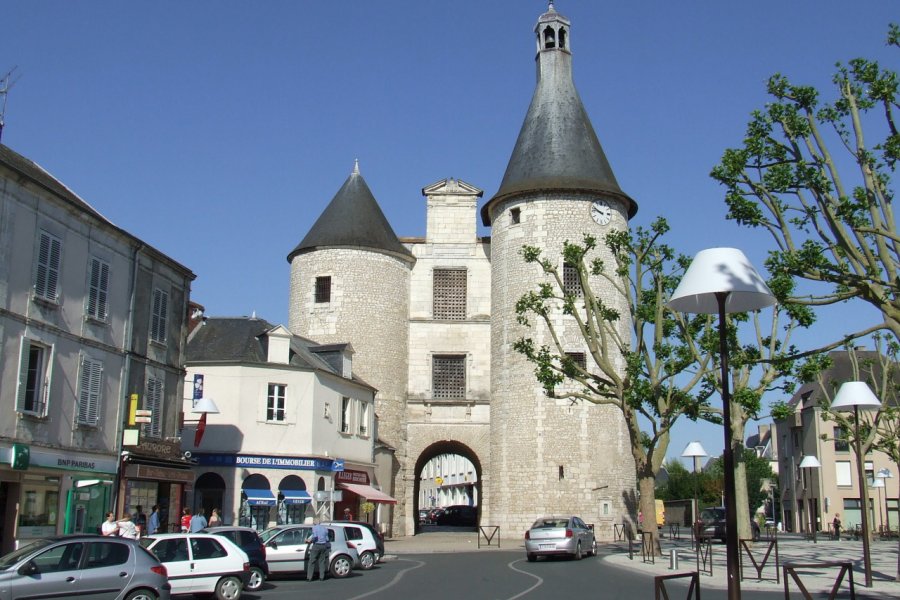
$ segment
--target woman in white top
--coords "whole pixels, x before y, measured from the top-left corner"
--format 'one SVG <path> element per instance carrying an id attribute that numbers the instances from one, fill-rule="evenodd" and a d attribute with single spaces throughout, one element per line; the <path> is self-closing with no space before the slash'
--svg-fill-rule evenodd
<path id="1" fill-rule="evenodd" d="M 102 523 L 101 530 L 101 534 L 104 536 L 115 536 L 118 532 L 118 525 L 115 520 L 113 511 L 106 514 L 106 520 Z"/>
<path id="2" fill-rule="evenodd" d="M 139 534 L 136 527 L 131 518 L 131 514 L 126 512 L 123 516 L 117 523 L 119 531 L 119 536 L 124 538 L 135 539 L 139 539 Z"/>

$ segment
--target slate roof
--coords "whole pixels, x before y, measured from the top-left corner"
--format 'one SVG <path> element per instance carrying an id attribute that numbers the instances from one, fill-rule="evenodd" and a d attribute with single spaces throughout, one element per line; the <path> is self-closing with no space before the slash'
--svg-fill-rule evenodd
<path id="1" fill-rule="evenodd" d="M 211 317 L 193 331 L 189 337 L 185 353 L 185 362 L 190 365 L 202 363 L 229 363 L 244 365 L 271 365 L 268 360 L 268 338 L 265 334 L 277 326 L 263 319 L 248 317 Z M 322 371 L 338 376 L 342 374 L 313 351 L 323 348 L 313 341 L 294 334 L 290 344 L 291 349 L 289 363 L 293 367 Z M 369 384 L 353 376 L 353 381 L 371 388 Z M 339 347 L 338 343 L 323 347 L 331 351 Z"/>
<path id="2" fill-rule="evenodd" d="M 538 80 L 532 100 L 498 191 L 481 209 L 482 222 L 487 226 L 491 223 L 490 210 L 499 201 L 514 195 L 537 191 L 578 192 L 596 193 L 621 199 L 627 205 L 630 218 L 637 213 L 637 203 L 621 190 L 610 166 L 573 82 L 570 51 L 556 48 L 539 52 Z M 552 10 L 541 16 L 538 25 L 549 20 L 559 20 L 562 16 Z"/>
<path id="3" fill-rule="evenodd" d="M 299 253 L 325 248 L 360 248 L 395 256 L 410 261 L 415 261 L 412 253 L 400 242 L 384 215 L 363 177 L 356 167 L 304 238 L 287 256 L 288 263 Z"/>

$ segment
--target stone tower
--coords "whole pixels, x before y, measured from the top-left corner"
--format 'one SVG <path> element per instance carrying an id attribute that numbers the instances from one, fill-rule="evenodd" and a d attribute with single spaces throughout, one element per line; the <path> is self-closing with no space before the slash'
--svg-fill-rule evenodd
<path id="1" fill-rule="evenodd" d="M 301 242 L 287 257 L 291 267 L 289 326 L 293 333 L 324 343 L 350 342 L 355 350 L 354 373 L 378 389 L 375 407 L 379 421 L 378 438 L 394 448 L 398 461 L 393 466 L 394 492 L 403 498 L 404 480 L 403 466 L 408 368 L 408 333 L 410 273 L 416 259 L 398 239 L 356 165 L 351 174 Z M 395 524 L 402 517 L 403 505 L 399 504 L 393 517 Z"/>
<path id="2" fill-rule="evenodd" d="M 609 230 L 628 228 L 628 219 L 636 213 L 637 204 L 620 189 L 573 83 L 570 22 L 549 3 L 548 11 L 539 17 L 535 30 L 537 45 L 537 85 L 498 192 L 481 209 L 483 223 L 491 227 L 491 437 L 490 478 L 484 482 L 482 522 L 498 526 L 510 536 L 525 531 L 540 514 L 578 514 L 604 534 L 630 513 L 624 498 L 634 492 L 635 474 L 623 418 L 616 408 L 548 398 L 534 376 L 534 367 L 513 349 L 513 342 L 524 336 L 532 337 L 537 345 L 553 344 L 545 328 L 534 318 L 530 330 L 516 322 L 515 303 L 525 292 L 535 290 L 543 277 L 538 266 L 526 264 L 519 253 L 524 244 L 536 246 L 563 271 L 561 251 L 564 241 L 580 242 L 587 232 L 601 239 Z M 588 353 L 572 319 L 559 313 L 555 323 L 569 354 Z M 591 287 L 599 297 L 625 308 L 624 299 L 598 279 Z M 621 324 L 623 336 L 631 336 L 627 319 Z"/>

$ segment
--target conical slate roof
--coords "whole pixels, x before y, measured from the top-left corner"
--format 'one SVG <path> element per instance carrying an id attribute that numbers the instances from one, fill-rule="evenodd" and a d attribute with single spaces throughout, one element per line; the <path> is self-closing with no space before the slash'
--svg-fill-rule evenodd
<path id="1" fill-rule="evenodd" d="M 481 213 L 484 224 L 491 225 L 490 209 L 499 201 L 513 195 L 536 191 L 572 191 L 593 192 L 620 198 L 628 207 L 629 217 L 637 212 L 637 204 L 620 189 L 574 84 L 571 65 L 572 57 L 568 48 L 541 49 L 538 54 L 538 80 L 532 100 L 498 192 L 483 207 Z M 540 17 L 536 30 L 554 20 L 568 26 L 568 20 L 551 9 Z"/>
<path id="2" fill-rule="evenodd" d="M 405 259 L 413 260 L 411 252 L 400 243 L 398 239 L 357 167 L 353 171 L 299 245 L 294 248 L 287 257 L 288 263 L 298 254 L 316 249 L 343 247 L 361 248 L 392 255 Z"/>

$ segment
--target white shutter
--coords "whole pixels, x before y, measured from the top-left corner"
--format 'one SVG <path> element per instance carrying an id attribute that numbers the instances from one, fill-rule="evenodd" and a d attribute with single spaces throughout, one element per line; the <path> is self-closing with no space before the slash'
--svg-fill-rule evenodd
<path id="1" fill-rule="evenodd" d="M 84 356 L 82 362 L 82 369 L 81 373 L 78 414 L 78 424 L 96 425 L 99 419 L 102 374 L 103 368 L 101 363 Z"/>

